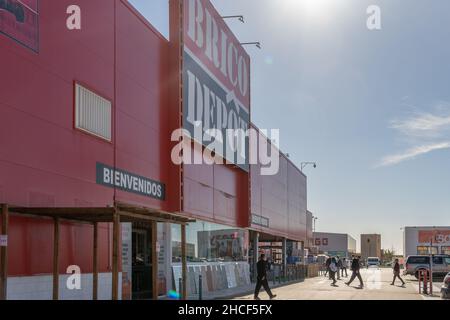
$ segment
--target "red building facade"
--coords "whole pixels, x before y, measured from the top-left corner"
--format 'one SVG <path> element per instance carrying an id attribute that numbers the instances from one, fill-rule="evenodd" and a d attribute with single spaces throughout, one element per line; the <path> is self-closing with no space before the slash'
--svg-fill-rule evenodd
<path id="1" fill-rule="evenodd" d="M 82 0 L 36 1 L 16 1 L 26 9 L 24 21 L 13 12 L 0 8 L 0 120 L 0 203 L 25 208 L 108 208 L 120 203 L 170 215 L 175 215 L 244 230 L 249 230 L 295 241 L 304 241 L 306 234 L 306 178 L 284 155 L 280 156 L 280 172 L 274 176 L 260 176 L 259 166 L 251 166 L 249 172 L 233 165 L 174 165 L 171 160 L 171 151 L 176 142 L 171 142 L 172 130 L 182 127 L 182 110 L 180 84 L 182 76 L 179 32 L 182 19 L 178 12 L 183 3 L 171 0 L 171 41 L 167 40 L 125 0 Z M 50 299 L 53 247 L 53 220 L 34 216 L 31 209 L 29 214 L 10 214 L 7 244 L 7 297 L 13 299 Z M 59 298 L 92 299 L 91 290 L 72 291 L 64 289 L 68 266 L 77 265 L 81 270 L 83 284 L 92 288 L 93 226 L 68 220 L 62 220 L 59 232 L 59 252 L 58 269 L 62 283 Z M 76 86 L 82 86 L 111 104 L 111 140 L 103 139 L 77 128 L 75 116 Z M 113 264 L 111 259 L 113 226 L 109 223 L 101 223 L 98 228 L 98 246 L 99 298 L 111 298 Z M 155 183 L 164 191 L 154 196 L 99 182 L 99 168 L 108 167 Z M 70 30 L 66 27 L 67 7 L 78 4 L 82 11 L 82 30 Z M 253 216 L 268 219 L 268 224 L 255 223 Z M 166 279 L 167 285 L 161 291 L 171 287 L 175 280 Z M 140 240 L 137 236 L 130 243 L 137 246 Z"/>

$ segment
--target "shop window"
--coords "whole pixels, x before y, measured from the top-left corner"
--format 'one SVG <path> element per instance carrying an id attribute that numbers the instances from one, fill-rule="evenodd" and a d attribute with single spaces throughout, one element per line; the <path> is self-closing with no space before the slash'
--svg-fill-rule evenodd
<path id="1" fill-rule="evenodd" d="M 112 106 L 111 102 L 90 90 L 76 83 L 75 88 L 75 126 L 76 128 L 94 135 L 108 141 L 112 141 Z"/>
<path id="2" fill-rule="evenodd" d="M 208 262 L 226 262 L 247 261 L 248 257 L 248 232 L 243 229 L 236 228 L 205 222 L 190 223 L 186 228 L 186 237 L 187 241 L 186 245 L 187 261 L 195 263 Z M 181 262 L 181 234 L 179 226 L 173 224 L 172 231 L 172 262 Z"/>
<path id="3" fill-rule="evenodd" d="M 441 249 L 441 253 L 446 255 L 450 255 L 450 246 L 442 246 Z"/>
<path id="4" fill-rule="evenodd" d="M 434 247 L 426 246 L 418 246 L 417 249 L 417 254 L 419 255 L 423 255 L 438 254 L 438 247 L 432 246 Z"/>

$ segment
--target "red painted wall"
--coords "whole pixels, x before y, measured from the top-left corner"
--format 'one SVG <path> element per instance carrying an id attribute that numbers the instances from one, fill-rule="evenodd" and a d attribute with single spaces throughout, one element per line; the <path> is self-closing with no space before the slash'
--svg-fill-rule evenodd
<path id="1" fill-rule="evenodd" d="M 226 224 L 231 226 L 248 227 L 248 208 L 249 204 L 248 193 L 248 173 L 240 169 L 233 166 L 221 165 L 194 164 L 188 165 L 183 165 L 183 212 L 192 217 L 221 224 Z M 198 151 L 192 150 L 193 157 Z"/>
<path id="2" fill-rule="evenodd" d="M 272 176 L 265 176 L 261 175 L 261 165 L 251 165 L 250 169 L 251 193 L 250 201 L 251 213 L 269 219 L 269 228 L 253 224 L 251 225 L 252 229 L 281 237 L 286 237 L 292 240 L 301 241 L 305 240 L 307 228 L 306 221 L 307 204 L 306 193 L 306 177 L 300 171 L 284 154 L 280 153 L 279 160 L 279 170 L 277 174 Z M 265 136 L 259 133 L 258 137 L 259 141 L 268 140 Z M 269 142 L 268 149 L 275 148 Z M 254 125 L 252 129 L 257 129 Z"/>
<path id="3" fill-rule="evenodd" d="M 171 167 L 170 177 L 173 188 L 169 193 L 181 199 L 180 203 L 173 203 L 172 209 L 194 218 L 231 226 L 248 227 L 249 189 L 248 173 L 233 166 L 200 164 L 190 165 L 183 164 L 181 172 L 179 167 Z M 170 0 L 170 16 L 171 23 L 170 34 L 171 38 L 170 63 L 171 80 L 170 107 L 171 115 L 169 119 L 169 128 L 174 130 L 182 127 L 181 119 L 182 111 L 182 99 L 180 89 L 182 80 L 180 76 L 182 51 L 180 44 L 180 34 L 183 27 L 182 20 L 182 9 L 181 5 L 184 0 Z M 196 151 L 192 146 L 192 156 L 194 159 Z M 198 55 L 203 56 L 197 49 Z M 177 185 L 177 181 L 182 183 Z M 202 1 L 205 3 L 210 1 Z M 176 144 L 172 143 L 172 147 Z"/>
<path id="4" fill-rule="evenodd" d="M 121 191 L 116 191 L 116 200 L 174 212 L 183 212 L 187 215 L 213 222 L 243 227 L 249 226 L 249 175 L 245 172 L 232 166 L 184 166 L 183 170 L 170 162 L 170 151 L 174 143 L 169 141 L 172 130 L 180 127 L 179 60 L 177 7 L 171 2 L 172 43 L 166 40 L 124 0 L 40 0 L 40 47 L 37 53 L 0 34 L 0 169 L 0 202 L 12 205 L 40 207 L 87 207 L 113 205 L 115 190 L 96 184 L 96 163 L 101 162 L 166 184 L 167 196 L 165 202 Z M 271 222 L 270 229 L 258 228 L 268 233 L 300 239 L 304 228 L 303 216 L 298 212 L 306 208 L 306 178 L 283 156 L 279 175 L 272 177 L 259 177 L 255 172 L 258 166 L 252 167 L 251 212 L 267 216 Z M 52 233 L 52 221 L 11 216 L 9 273 L 14 276 L 51 273 Z M 73 91 L 76 80 L 112 101 L 114 111 L 114 143 L 109 143 L 74 129 Z M 64 222 L 61 231 L 61 273 L 70 264 L 80 265 L 83 272 L 91 272 L 92 226 Z M 108 258 L 111 246 L 107 225 L 103 225 L 100 234 L 100 272 L 109 271 Z M 74 3 L 82 8 L 82 31 L 69 31 L 66 27 L 66 8 Z"/>
<path id="5" fill-rule="evenodd" d="M 170 136 L 168 124 L 169 114 L 168 102 L 169 96 L 169 63 L 168 59 L 169 43 L 142 17 L 125 1 L 118 1 L 117 14 L 117 79 L 116 90 L 117 98 L 116 102 L 117 130 L 117 151 L 116 166 L 132 172 L 166 184 L 166 189 L 172 187 L 169 183 L 169 169 L 170 155 L 169 148 Z M 117 191 L 117 200 L 162 210 L 169 210 L 169 202 L 148 198 L 122 191 Z"/>
<path id="6" fill-rule="evenodd" d="M 114 190 L 96 184 L 96 163 L 100 162 L 118 168 L 165 183 L 168 189 L 168 143 L 169 139 L 168 120 L 168 57 L 169 43 L 124 0 L 40 0 L 40 48 L 38 54 L 0 34 L 0 120 L 0 201 L 11 205 L 77 207 L 113 205 Z M 9 275 L 29 275 L 52 272 L 52 221 L 12 216 L 10 226 L 10 248 Z M 111 144 L 74 129 L 73 89 L 76 80 L 113 102 L 115 136 Z M 61 230 L 61 273 L 70 264 L 80 265 L 84 273 L 92 271 L 92 226 L 65 223 Z M 116 200 L 159 209 L 168 209 L 168 201 L 161 201 L 117 190 Z M 66 8 L 74 3 L 82 9 L 82 30 L 70 31 L 66 28 Z M 100 233 L 100 272 L 108 271 L 109 246 L 106 224 Z"/>
<path id="7" fill-rule="evenodd" d="M 10 221 L 9 240 L 9 276 L 25 276 L 43 274 L 47 274 L 52 271 L 53 255 L 53 221 L 50 219 L 38 219 L 20 216 L 13 216 Z M 83 273 L 93 273 L 93 227 L 83 224 L 77 224 L 66 222 L 62 222 L 60 226 L 60 264 L 59 273 L 65 274 L 68 266 L 72 265 L 76 265 L 80 267 Z M 111 261 L 109 252 L 112 244 L 111 230 L 108 230 L 108 224 L 101 224 L 99 227 L 99 248 L 98 265 L 101 272 L 111 271 Z"/>

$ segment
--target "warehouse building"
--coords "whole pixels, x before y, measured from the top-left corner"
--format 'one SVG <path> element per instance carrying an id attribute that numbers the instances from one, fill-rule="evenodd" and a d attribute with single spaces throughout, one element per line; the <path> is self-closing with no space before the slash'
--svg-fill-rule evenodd
<path id="1" fill-rule="evenodd" d="M 403 228 L 403 250 L 405 258 L 411 255 L 445 254 L 450 256 L 450 226 L 411 226 Z"/>
<path id="2" fill-rule="evenodd" d="M 361 234 L 361 256 L 364 262 L 368 257 L 377 257 L 380 259 L 382 258 L 381 239 L 381 235 L 379 234 Z"/>
<path id="3" fill-rule="evenodd" d="M 250 158 L 250 144 L 256 140 L 272 151 L 279 151 L 250 121 L 250 58 L 209 1 L 170 0 L 170 41 L 165 38 L 126 0 L 101 1 L 83 0 L 19 0 L 25 18 L 19 19 L 9 11 L 0 8 L 0 119 L 0 202 L 1 206 L 0 259 L 0 299 L 156 299 L 175 289 L 183 298 L 199 295 L 198 279 L 202 274 L 204 293 L 248 286 L 260 247 L 281 247 L 279 262 L 286 266 L 289 248 L 296 248 L 299 255 L 305 244 L 308 232 L 306 212 L 306 177 L 287 157 L 280 153 L 278 174 L 263 176 L 261 165 L 239 160 Z M 209 154 L 211 160 L 223 157 L 228 163 L 176 164 L 171 156 L 179 141 L 171 139 L 175 130 L 182 128 L 195 138 L 196 120 L 220 119 L 211 124 L 217 129 L 254 128 L 259 134 L 246 140 L 232 154 L 218 148 L 208 154 L 209 143 L 200 139 L 186 143 L 192 157 Z M 219 50 L 210 55 L 208 43 L 201 43 L 186 18 L 193 13 L 210 15 L 225 37 L 228 50 Z M 82 30 L 70 30 L 65 27 L 68 5 L 78 5 L 83 11 Z M 79 289 L 68 288 L 67 282 L 74 269 L 81 272 L 81 285 Z M 216 97 L 208 109 L 199 102 L 207 90 Z M 228 122 L 219 117 L 219 113 L 228 115 Z M 207 84 L 201 91 L 197 83 Z M 195 118 L 202 113 L 206 118 Z"/>
<path id="4" fill-rule="evenodd" d="M 356 241 L 353 237 L 348 234 L 337 233 L 321 232 L 313 232 L 314 246 L 319 254 L 326 254 L 330 256 L 336 256 L 350 258 L 352 254 L 356 253 Z"/>

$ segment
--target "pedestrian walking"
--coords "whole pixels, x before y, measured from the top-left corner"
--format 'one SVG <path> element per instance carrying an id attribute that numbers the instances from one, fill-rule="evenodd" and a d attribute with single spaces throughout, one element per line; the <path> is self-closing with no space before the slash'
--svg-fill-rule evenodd
<path id="1" fill-rule="evenodd" d="M 331 279 L 331 277 L 329 273 L 330 270 L 329 270 L 332 259 L 331 257 L 328 257 L 325 263 L 326 270 L 325 274 L 325 278 L 328 274 L 329 279 Z"/>
<path id="2" fill-rule="evenodd" d="M 337 265 L 336 258 L 333 257 L 330 264 L 329 268 L 330 276 L 333 281 L 332 286 L 336 286 L 337 281 L 336 278 L 336 274 L 338 271 L 339 270 Z"/>
<path id="3" fill-rule="evenodd" d="M 350 285 L 356 277 L 359 279 L 360 283 L 360 287 L 363 288 L 364 286 L 362 278 L 360 274 L 360 266 L 361 268 L 359 257 L 353 256 L 353 258 L 351 266 L 352 275 L 349 281 L 344 284 L 349 285 Z"/>
<path id="4" fill-rule="evenodd" d="M 257 281 L 255 289 L 254 298 L 256 300 L 260 300 L 259 295 L 260 290 L 262 285 L 265 290 L 271 299 L 272 299 L 276 297 L 271 291 L 268 283 L 267 276 L 267 271 L 268 265 L 265 254 L 261 254 L 260 259 L 257 264 Z"/>
<path id="5" fill-rule="evenodd" d="M 337 265 L 337 280 L 341 280 L 340 275 L 342 267 L 342 261 L 339 256 L 336 257 Z"/>
<path id="6" fill-rule="evenodd" d="M 399 260 L 397 259 L 395 259 L 395 262 L 393 267 L 393 271 L 394 275 L 393 280 L 391 284 L 392 285 L 396 284 L 395 283 L 396 278 L 398 277 L 398 279 L 402 282 L 402 286 L 405 286 L 405 283 L 403 279 L 401 278 L 400 273 L 400 267 Z"/>
<path id="7" fill-rule="evenodd" d="M 344 270 L 345 272 L 345 277 L 348 277 L 347 270 L 347 261 L 345 257 L 343 257 L 342 260 L 342 267 L 341 269 L 342 277 L 344 277 Z"/>

